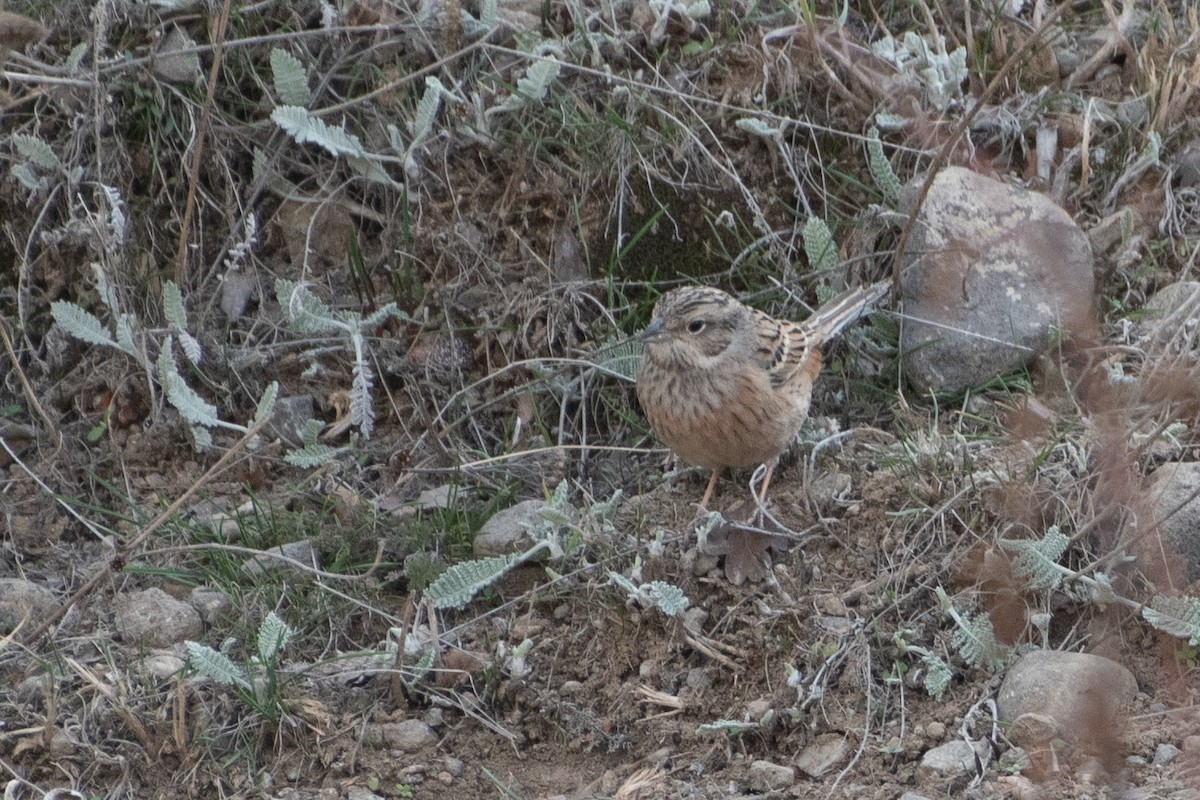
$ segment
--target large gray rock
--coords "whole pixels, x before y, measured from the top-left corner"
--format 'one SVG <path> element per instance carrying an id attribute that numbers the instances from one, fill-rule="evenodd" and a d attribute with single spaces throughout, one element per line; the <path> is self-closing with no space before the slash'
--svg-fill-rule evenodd
<path id="1" fill-rule="evenodd" d="M 1155 519 L 1158 523 L 1160 532 L 1181 558 L 1187 583 L 1200 579 L 1200 462 L 1170 462 L 1162 465 L 1156 470 L 1151 479 L 1148 495 L 1155 507 Z"/>
<path id="2" fill-rule="evenodd" d="M 1088 238 L 1062 209 L 1043 195 L 1008 185 L 960 167 L 947 167 L 938 174 L 919 213 L 905 249 L 901 291 L 906 316 L 900 342 L 906 376 L 918 391 L 958 392 L 1017 370 L 1041 354 L 1060 332 L 1089 336 L 1095 331 L 1093 262 Z M 909 187 L 904 202 L 914 205 L 917 192 Z"/>
<path id="3" fill-rule="evenodd" d="M 1075 744 L 1095 741 L 1096 729 L 1116 721 L 1126 714 L 1138 690 L 1135 678 L 1125 667 L 1107 658 L 1092 654 L 1041 650 L 1027 653 L 1011 666 L 999 690 L 998 699 L 1000 719 L 1014 727 L 1014 742 L 1023 747 L 1042 746 L 1056 737 Z"/>

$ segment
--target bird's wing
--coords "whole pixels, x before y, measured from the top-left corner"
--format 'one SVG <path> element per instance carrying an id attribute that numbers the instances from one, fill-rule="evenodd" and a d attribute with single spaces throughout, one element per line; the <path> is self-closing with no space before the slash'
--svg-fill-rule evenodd
<path id="1" fill-rule="evenodd" d="M 819 347 L 836 335 L 847 325 L 861 317 L 869 307 L 887 292 L 888 284 L 880 283 L 875 285 L 854 288 L 835 298 L 820 308 L 804 322 L 798 323 L 777 320 L 754 309 L 754 319 L 758 332 L 758 355 L 767 370 L 772 386 L 777 387 L 788 384 L 801 369 L 819 369 Z"/>

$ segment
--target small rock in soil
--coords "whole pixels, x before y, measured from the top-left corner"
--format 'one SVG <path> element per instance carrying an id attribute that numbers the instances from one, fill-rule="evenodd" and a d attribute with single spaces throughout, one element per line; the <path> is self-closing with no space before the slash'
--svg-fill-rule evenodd
<path id="1" fill-rule="evenodd" d="M 155 648 L 164 648 L 178 642 L 199 639 L 203 632 L 203 623 L 200 616 L 192 606 L 174 598 L 157 587 L 127 595 L 118 596 L 116 603 L 115 626 L 124 642 Z"/>
<path id="2" fill-rule="evenodd" d="M 43 587 L 34 583 L 19 579 L 0 579 L 0 634 L 10 633 L 15 625 L 27 619 L 26 625 L 36 625 L 49 616 L 59 605 L 54 593 Z"/>
<path id="3" fill-rule="evenodd" d="M 1182 751 L 1173 745 L 1168 743 L 1160 743 L 1156 748 L 1152 763 L 1155 766 L 1163 766 L 1172 762 L 1180 755 Z"/>
<path id="4" fill-rule="evenodd" d="M 991 749 L 987 740 L 979 740 L 973 743 L 967 742 L 961 739 L 957 739 L 927 751 L 922 758 L 921 766 L 932 771 L 948 775 L 957 775 L 974 774 L 976 770 L 976 757 L 985 766 L 991 761 Z"/>
<path id="5" fill-rule="evenodd" d="M 230 607 L 231 603 L 227 595 L 210 587 L 202 586 L 197 586 L 192 591 L 190 598 L 191 605 L 199 614 L 202 620 L 208 625 L 214 625 L 219 621 L 220 615 Z"/>
<path id="6" fill-rule="evenodd" d="M 849 752 L 845 736 L 833 733 L 818 735 L 800 754 L 796 762 L 798 768 L 809 776 L 816 778 L 820 777 L 846 758 Z"/>
<path id="7" fill-rule="evenodd" d="M 783 789 L 792 785 L 795 780 L 795 769 L 764 760 L 756 760 L 750 765 L 749 772 L 750 783 L 754 788 L 767 791 Z"/>
<path id="8" fill-rule="evenodd" d="M 381 741 L 386 748 L 393 748 L 408 752 L 414 752 L 436 743 L 437 737 L 433 730 L 421 720 L 410 719 L 397 722 L 379 723 L 368 725 L 365 733 L 368 738 Z"/>
<path id="9" fill-rule="evenodd" d="M 286 561 L 271 557 L 277 555 L 319 569 L 320 565 L 319 553 L 311 542 L 307 540 L 299 540 L 266 550 L 260 555 L 247 560 L 243 565 L 242 569 L 247 575 L 258 576 L 269 570 L 287 570 L 300 571 L 298 567 Z"/>
<path id="10" fill-rule="evenodd" d="M 308 420 L 315 417 L 314 404 L 312 395 L 301 395 L 278 398 L 275 405 L 273 414 L 266 427 L 267 436 L 281 440 L 290 447 L 299 447 L 303 445 L 305 432 Z"/>
<path id="11" fill-rule="evenodd" d="M 160 653 L 151 655 L 144 660 L 143 664 L 148 674 L 157 679 L 164 680 L 171 678 L 184 667 L 184 660 L 172 653 Z"/>
<path id="12" fill-rule="evenodd" d="M 541 526 L 543 520 L 539 512 L 546 505 L 543 500 L 529 499 L 496 513 L 481 528 L 474 541 L 474 551 L 476 556 L 491 556 L 525 552 L 533 546 L 533 540 L 528 532 L 529 528 Z"/>

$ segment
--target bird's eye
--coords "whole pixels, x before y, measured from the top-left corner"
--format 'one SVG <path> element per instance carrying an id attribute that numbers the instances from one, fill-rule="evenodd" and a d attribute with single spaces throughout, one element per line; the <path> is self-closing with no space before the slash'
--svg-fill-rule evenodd
<path id="1" fill-rule="evenodd" d="M 696 334 L 700 333 L 705 328 L 706 324 L 704 320 L 693 320 L 688 324 L 687 329 L 689 333 Z"/>

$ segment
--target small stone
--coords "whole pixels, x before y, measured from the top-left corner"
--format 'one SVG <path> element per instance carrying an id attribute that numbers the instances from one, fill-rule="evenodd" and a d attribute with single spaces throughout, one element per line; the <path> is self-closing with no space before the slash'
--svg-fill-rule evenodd
<path id="1" fill-rule="evenodd" d="M 818 736 L 808 745 L 802 751 L 796 760 L 797 767 L 806 774 L 814 778 L 818 778 L 827 773 L 832 767 L 841 762 L 848 756 L 849 751 L 845 736 L 835 733 L 826 733 Z"/>
<path id="2" fill-rule="evenodd" d="M 454 777 L 449 772 L 441 771 L 435 776 L 438 781 L 444 785 L 449 786 L 454 782 Z"/>
<path id="3" fill-rule="evenodd" d="M 25 580 L 0 578 L 0 634 L 9 633 L 22 621 L 26 621 L 26 631 L 46 618 L 57 608 L 58 602 L 53 592 L 39 585 Z"/>
<path id="4" fill-rule="evenodd" d="M 582 682 L 575 680 L 567 680 L 559 688 L 560 693 L 564 696 L 572 696 L 578 694 L 584 689 L 584 685 Z"/>
<path id="5" fill-rule="evenodd" d="M 1184 752 L 1191 754 L 1200 752 L 1200 735 L 1193 734 L 1184 738 L 1182 748 Z"/>
<path id="6" fill-rule="evenodd" d="M 227 595 L 215 589 L 205 586 L 197 586 L 192 590 L 189 601 L 205 623 L 211 626 L 219 622 L 221 614 L 231 607 L 231 603 Z"/>
<path id="7" fill-rule="evenodd" d="M 775 791 L 784 789 L 792 785 L 795 780 L 795 772 L 793 768 L 780 765 L 764 760 L 756 760 L 749 766 L 749 778 L 751 786 L 758 789 L 768 791 Z"/>
<path id="8" fill-rule="evenodd" d="M 434 729 L 441 728 L 445 723 L 443 710 L 438 707 L 432 707 L 424 714 L 422 719 L 425 724 Z"/>
<path id="9" fill-rule="evenodd" d="M 950 775 L 963 775 L 976 773 L 976 758 L 986 766 L 990 762 L 991 752 L 989 743 L 984 739 L 971 743 L 958 738 L 947 743 L 931 749 L 924 754 L 921 761 L 921 767 L 940 773 Z"/>
<path id="10" fill-rule="evenodd" d="M 771 708 L 770 702 L 764 699 L 752 700 L 747 704 L 746 711 L 747 720 L 758 721 L 762 719 Z"/>
<path id="11" fill-rule="evenodd" d="M 928 724 L 926 728 L 927 735 L 933 740 L 941 740 L 945 737 L 946 731 L 945 725 L 942 722 L 934 721 Z"/>
<path id="12" fill-rule="evenodd" d="M 274 408 L 274 412 L 266 426 L 267 436 L 281 440 L 290 447 L 299 447 L 303 445 L 307 422 L 315 417 L 313 397 L 307 394 L 277 398 Z"/>
<path id="13" fill-rule="evenodd" d="M 1164 766 L 1175 760 L 1182 752 L 1178 747 L 1168 743 L 1160 743 L 1156 748 L 1152 763 L 1155 766 Z"/>
<path id="14" fill-rule="evenodd" d="M 251 576 L 258 576 L 269 570 L 291 570 L 302 571 L 297 565 L 271 556 L 280 556 L 313 568 L 320 568 L 320 559 L 319 554 L 312 542 L 307 540 L 300 540 L 269 549 L 245 562 L 242 567 L 244 573 Z"/>
<path id="15" fill-rule="evenodd" d="M 533 540 L 528 529 L 540 527 L 544 522 L 540 512 L 546 505 L 545 501 L 540 499 L 528 499 L 520 502 L 495 514 L 484 523 L 474 540 L 474 551 L 476 556 L 491 556 L 527 552 L 533 545 Z"/>
<path id="16" fill-rule="evenodd" d="M 907 792 L 901 796 L 899 800 L 930 800 L 926 796 L 916 793 L 912 792 Z"/>
<path id="17" fill-rule="evenodd" d="M 347 800 L 385 800 L 381 796 L 374 793 L 364 787 L 351 785 L 347 790 Z"/>
<path id="18" fill-rule="evenodd" d="M 712 682 L 706 670 L 699 668 L 694 668 L 689 670 L 685 679 L 686 685 L 690 688 L 697 691 L 702 691 L 710 687 Z"/>
<path id="19" fill-rule="evenodd" d="M 392 722 L 369 725 L 366 732 L 367 736 L 381 741 L 384 747 L 398 749 L 405 752 L 414 752 L 436 743 L 437 737 L 433 730 L 421 720 L 409 719 L 398 722 Z"/>
<path id="20" fill-rule="evenodd" d="M 455 757 L 446 757 L 444 761 L 445 770 L 454 777 L 460 777 L 463 773 L 465 766 L 463 760 Z"/>
<path id="21" fill-rule="evenodd" d="M 143 661 L 143 665 L 149 675 L 160 680 L 170 679 L 184 667 L 184 661 L 172 653 L 159 653 L 150 655 Z"/>
<path id="22" fill-rule="evenodd" d="M 153 648 L 166 648 L 178 642 L 199 639 L 203 632 L 203 623 L 197 611 L 190 605 L 174 598 L 157 587 L 118 597 L 116 602 L 115 627 L 126 642 Z"/>

